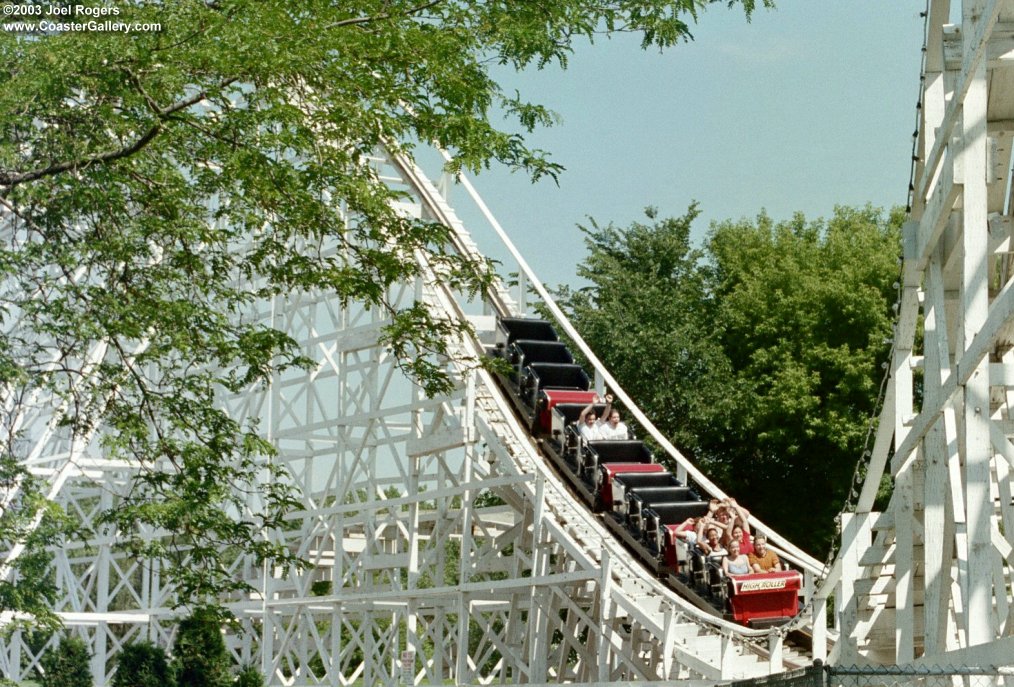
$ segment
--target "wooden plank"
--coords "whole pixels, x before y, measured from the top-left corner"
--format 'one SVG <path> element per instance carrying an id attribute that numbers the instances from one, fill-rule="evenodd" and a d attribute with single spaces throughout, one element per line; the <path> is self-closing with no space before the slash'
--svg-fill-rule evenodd
<path id="1" fill-rule="evenodd" d="M 968 558 L 965 566 L 958 565 L 964 576 L 965 603 L 969 645 L 988 642 L 997 635 L 993 618 L 991 522 L 994 508 L 989 493 L 992 453 L 990 436 L 988 359 L 983 355 L 974 361 L 964 386 L 963 412 L 964 418 L 963 434 L 968 543 Z M 980 60 L 968 76 L 969 82 L 963 103 L 961 160 L 965 169 L 963 196 L 963 255 L 962 286 L 963 330 L 959 337 L 958 350 L 967 350 L 986 321 L 989 307 L 987 251 L 988 235 L 986 168 L 986 128 L 988 87 L 985 62 Z M 972 15 L 978 7 L 964 7 L 964 27 L 968 30 L 977 28 L 981 18 Z"/>
<path id="2" fill-rule="evenodd" d="M 877 650 L 894 652 L 896 620 L 897 616 L 896 609 L 880 608 L 871 612 L 870 617 L 862 619 L 870 624 L 866 634 L 867 648 Z M 914 628 L 915 646 L 918 651 L 922 649 L 924 632 L 922 614 L 916 616 Z"/>
<path id="3" fill-rule="evenodd" d="M 970 21 L 964 30 L 968 42 L 973 48 L 965 53 L 961 71 L 956 80 L 949 104 L 937 133 L 938 137 L 926 159 L 926 174 L 917 186 L 917 193 L 922 197 L 926 197 L 929 185 L 944 153 L 963 107 L 963 103 L 970 87 L 981 67 L 984 74 L 984 58 L 986 50 L 986 38 L 992 30 L 998 18 L 1000 4 L 999 0 L 987 0 L 977 21 Z M 985 113 L 983 113 L 983 124 L 985 121 Z"/>
<path id="4" fill-rule="evenodd" d="M 1009 66 L 1014 57 L 1014 26 L 1008 22 L 997 22 L 987 43 L 985 57 L 987 68 Z M 944 69 L 957 71 L 962 68 L 963 44 L 961 32 L 954 26 L 952 30 L 943 33 L 943 63 Z"/>
<path id="5" fill-rule="evenodd" d="M 888 546 L 878 545 L 870 546 L 863 554 L 860 559 L 860 564 L 865 567 L 869 567 L 879 565 L 889 565 L 894 566 L 896 563 L 896 546 L 892 544 Z M 921 560 L 923 556 L 923 551 L 924 547 L 921 545 L 916 545 L 912 547 L 912 555 L 915 560 Z"/>
<path id="6" fill-rule="evenodd" d="M 921 273 L 925 268 L 930 256 L 936 249 L 955 204 L 962 190 L 962 185 L 955 181 L 954 169 L 948 157 L 944 159 L 939 181 L 933 188 L 932 195 L 928 200 L 922 217 L 916 230 L 912 233 L 910 242 L 906 242 L 905 284 L 920 285 Z"/>
<path id="7" fill-rule="evenodd" d="M 957 366 L 956 372 L 949 375 L 946 382 L 942 387 L 942 399 L 933 404 L 924 404 L 924 409 L 917 417 L 908 435 L 898 448 L 898 453 L 910 456 L 896 468 L 903 469 L 914 457 L 915 445 L 922 440 L 938 416 L 943 412 L 951 397 L 957 392 L 959 383 L 965 386 L 978 369 L 978 363 L 982 361 L 992 347 L 996 336 L 1014 315 L 1014 281 L 1008 283 L 994 299 L 985 322 L 974 337 Z"/>

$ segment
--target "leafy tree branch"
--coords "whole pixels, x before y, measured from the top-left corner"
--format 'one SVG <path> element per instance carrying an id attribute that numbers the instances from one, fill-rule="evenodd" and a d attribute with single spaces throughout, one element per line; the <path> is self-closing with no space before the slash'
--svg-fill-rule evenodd
<path id="1" fill-rule="evenodd" d="M 375 170 L 375 156 L 384 147 L 410 157 L 419 141 L 435 141 L 453 154 L 449 171 L 503 165 L 536 177 L 559 175 L 563 167 L 525 141 L 525 133 L 555 123 L 552 111 L 518 93 L 504 93 L 490 67 L 565 64 L 577 41 L 615 30 L 640 30 L 645 46 L 668 47 L 689 38 L 689 26 L 709 3 L 698 0 L 617 0 L 606 3 L 425 0 L 308 0 L 296 4 L 238 0 L 159 2 L 144 0 L 120 5 L 122 22 L 158 22 L 161 33 L 0 34 L 0 306 L 0 385 L 12 407 L 3 427 L 3 455 L 19 466 L 40 436 L 18 429 L 46 403 L 59 410 L 59 437 L 98 443 L 104 459 L 123 461 L 134 472 L 114 506 L 92 523 L 136 554 L 173 562 L 164 569 L 185 602 L 218 599 L 243 588 L 227 559 L 233 555 L 296 563 L 277 543 L 297 494 L 255 424 L 229 418 L 217 402 L 222 396 L 267 386 L 281 372 L 310 365 L 290 335 L 257 319 L 260 305 L 324 293 L 338 308 L 365 307 L 382 313 L 387 347 L 427 394 L 448 390 L 446 337 L 460 334 L 460 325 L 441 321 L 418 303 L 398 304 L 390 296 L 395 286 L 419 278 L 418 252 L 456 288 L 479 294 L 495 277 L 491 263 L 476 264 L 453 251 L 446 227 L 400 214 L 396 206 L 406 195 Z M 255 515 L 245 500 L 264 473 L 272 476 Z M 501 125 L 498 112 L 507 112 L 514 123 Z M 749 16 L 754 3 L 737 3 Z"/>

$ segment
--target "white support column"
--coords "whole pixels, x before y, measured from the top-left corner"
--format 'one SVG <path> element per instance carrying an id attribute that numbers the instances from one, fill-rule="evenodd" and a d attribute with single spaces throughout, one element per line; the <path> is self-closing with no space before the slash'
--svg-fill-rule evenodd
<path id="1" fill-rule="evenodd" d="M 598 665 L 598 681 L 605 682 L 609 680 L 610 656 L 612 652 L 612 632 L 611 627 L 613 610 L 609 601 L 612 587 L 611 570 L 612 561 L 609 553 L 604 551 L 600 564 L 601 570 L 598 595 L 600 604 L 599 613 L 599 638 L 597 655 Z"/>
<path id="2" fill-rule="evenodd" d="M 896 503 L 893 511 L 895 522 L 895 661 L 900 664 L 910 663 L 915 657 L 915 638 L 914 621 L 915 615 L 913 585 L 914 570 L 913 549 L 913 474 L 915 467 L 911 466 L 896 477 L 894 498 Z"/>
<path id="3" fill-rule="evenodd" d="M 101 614 L 109 611 L 111 577 L 110 573 L 111 557 L 111 550 L 108 545 L 100 547 L 97 553 L 96 568 L 96 603 L 95 610 Z M 108 622 L 100 621 L 95 628 L 91 662 L 93 676 L 100 676 L 104 678 L 108 671 Z M 112 493 L 105 489 L 99 498 L 104 510 L 112 507 Z"/>
<path id="4" fill-rule="evenodd" d="M 821 595 L 814 598 L 812 609 L 812 620 L 811 624 L 812 640 L 812 657 L 814 661 L 827 661 L 827 609 L 828 601 L 826 596 Z"/>
<path id="5" fill-rule="evenodd" d="M 913 498 L 912 489 L 914 468 L 911 462 L 899 472 L 899 466 L 907 461 L 908 455 L 895 454 L 891 471 L 895 474 L 895 491 L 892 503 L 895 522 L 895 651 L 895 661 L 905 663 L 914 659 L 914 610 L 911 605 L 913 577 Z M 915 316 L 920 296 L 917 286 L 906 282 L 902 295 L 902 302 L 891 372 L 895 403 L 894 424 L 895 447 L 903 442 L 909 431 L 909 423 L 914 414 L 913 401 L 912 347 L 914 342 Z"/>
<path id="6" fill-rule="evenodd" d="M 533 586 L 529 598 L 528 630 L 530 639 L 528 661 L 533 681 L 546 681 L 548 642 L 543 641 L 549 625 L 546 591 L 543 587 Z M 532 577 L 544 577 L 548 571 L 548 543 L 543 540 L 543 530 L 542 523 L 545 498 L 545 480 L 540 476 L 536 481 L 536 507 L 533 518 L 532 545 Z"/>
<path id="7" fill-rule="evenodd" d="M 991 620 L 993 612 L 991 521 L 994 509 L 990 493 L 992 451 L 989 434 L 989 356 L 979 361 L 965 388 L 963 415 L 964 429 L 965 497 L 968 513 L 967 523 L 969 548 L 966 575 L 963 585 L 966 602 L 966 623 L 969 646 L 984 643 L 995 638 Z M 959 350 L 968 350 L 974 337 L 986 321 L 988 302 L 987 234 L 986 161 L 987 80 L 985 60 L 980 60 L 970 80 L 962 111 L 962 145 L 960 159 L 963 170 L 963 243 L 962 320 Z M 964 9 L 963 31 L 966 39 L 973 35 L 985 3 L 974 2 Z"/>
<path id="8" fill-rule="evenodd" d="M 849 631 L 858 624 L 858 602 L 855 589 L 855 581 L 861 578 L 861 556 L 871 545 L 870 514 L 844 513 L 842 523 L 842 549 L 840 554 L 842 570 L 838 587 L 836 603 L 841 620 L 840 625 L 847 630 L 838 640 L 838 662 L 844 665 L 852 665 L 859 661 L 859 649 L 856 635 Z"/>
<path id="9" fill-rule="evenodd" d="M 783 656 L 783 650 L 784 636 L 777 629 L 773 628 L 769 631 L 768 640 L 769 664 L 769 669 L 772 674 L 780 673 L 784 671 Z"/>
<path id="10" fill-rule="evenodd" d="M 924 443 L 925 474 L 923 523 L 924 543 L 924 652 L 930 655 L 946 651 L 946 616 L 950 585 L 950 564 L 953 547 L 951 539 L 946 537 L 947 508 L 948 446 L 957 451 L 957 437 L 952 435 L 948 441 L 947 420 L 942 416 L 934 425 Z M 924 393 L 928 404 L 940 403 L 944 377 L 950 373 L 946 312 L 939 254 L 938 250 L 931 261 L 926 287 L 926 311 L 924 323 L 925 350 L 925 380 Z M 950 424 L 953 429 L 953 412 L 949 412 Z"/>

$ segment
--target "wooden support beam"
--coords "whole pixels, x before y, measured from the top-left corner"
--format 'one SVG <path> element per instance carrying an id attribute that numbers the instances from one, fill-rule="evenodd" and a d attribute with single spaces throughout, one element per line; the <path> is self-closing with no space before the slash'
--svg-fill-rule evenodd
<path id="1" fill-rule="evenodd" d="M 963 28 L 966 44 L 973 47 L 965 52 L 961 67 L 944 117 L 932 148 L 925 161 L 926 173 L 915 191 L 922 197 L 926 197 L 927 191 L 957 122 L 963 102 L 975 76 L 983 66 L 986 49 L 986 38 L 992 30 L 998 18 L 1001 4 L 999 0 L 988 0 L 978 8 L 982 12 L 973 17 L 969 17 L 968 25 Z"/>

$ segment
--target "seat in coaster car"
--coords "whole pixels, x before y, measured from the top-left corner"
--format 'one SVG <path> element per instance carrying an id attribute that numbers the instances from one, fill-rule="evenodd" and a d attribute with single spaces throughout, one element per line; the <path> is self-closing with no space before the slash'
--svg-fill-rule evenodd
<path id="1" fill-rule="evenodd" d="M 556 341 L 548 341 L 523 339 L 514 341 L 509 347 L 509 358 L 511 363 L 522 366 L 535 362 L 542 362 L 572 364 L 575 360 L 564 343 Z"/>
<path id="2" fill-rule="evenodd" d="M 708 502 L 699 500 L 684 500 L 676 502 L 658 502 L 650 504 L 650 508 L 658 519 L 660 526 L 680 524 L 688 518 L 700 518 L 708 512 Z"/>
<path id="3" fill-rule="evenodd" d="M 558 403 L 553 406 L 553 411 L 559 415 L 561 428 L 577 423 L 580 417 L 581 412 L 587 407 L 588 403 Z M 601 415 L 605 408 L 605 404 L 593 404 L 593 409 L 597 417 Z"/>
<path id="4" fill-rule="evenodd" d="M 707 584 L 710 592 L 715 598 L 723 599 L 727 598 L 726 576 L 722 567 L 720 558 L 710 557 L 707 561 Z"/>
<path id="5" fill-rule="evenodd" d="M 705 554 L 695 547 L 688 547 L 688 557 L 690 565 L 690 577 L 696 587 L 703 588 L 706 584 L 706 558 Z"/>
<path id="6" fill-rule="evenodd" d="M 641 473 L 630 473 L 617 475 L 613 482 L 613 494 L 612 499 L 614 503 L 623 502 L 627 492 L 636 489 L 650 487 L 682 486 L 681 482 L 673 475 L 666 471 L 661 472 Z"/>
<path id="7" fill-rule="evenodd" d="M 656 463 L 603 463 L 598 465 L 598 469 L 595 473 L 595 480 L 594 484 L 599 493 L 600 505 L 607 510 L 613 510 L 614 491 L 612 485 L 612 481 L 621 475 L 631 475 L 637 473 L 666 473 L 664 467 Z"/>
<path id="8" fill-rule="evenodd" d="M 535 319 L 521 318 L 500 318 L 497 323 L 496 346 L 505 348 L 517 340 L 528 340 L 557 341 L 558 337 L 553 327 L 548 321 Z"/>
<path id="9" fill-rule="evenodd" d="M 534 409 L 536 407 L 540 389 L 565 389 L 587 391 L 590 386 L 590 381 L 583 368 L 575 364 L 549 363 L 540 363 L 536 362 L 525 366 L 521 386 L 521 394 L 527 404 Z"/>
<path id="10" fill-rule="evenodd" d="M 507 346 L 507 360 L 513 367 L 511 374 L 511 380 L 517 383 L 523 373 L 524 368 L 528 365 L 535 363 L 550 363 L 573 364 L 573 358 L 564 343 L 556 341 L 524 340 L 517 340 Z"/>
<path id="11" fill-rule="evenodd" d="M 696 501 L 697 495 L 690 487 L 684 487 L 670 486 L 666 487 L 643 487 L 628 491 L 626 495 L 626 518 L 628 528 L 639 534 L 643 534 L 645 527 L 643 520 L 644 509 L 656 503 L 677 503 L 687 501 Z"/>
<path id="12" fill-rule="evenodd" d="M 557 402 L 551 407 L 551 429 L 554 436 L 558 436 L 560 442 L 567 442 L 571 447 L 577 437 L 579 428 L 578 423 L 581 412 L 587 407 L 588 403 Z M 605 404 L 593 404 L 593 409 L 597 418 L 605 408 Z M 572 435 L 572 438 L 568 438 L 568 434 Z M 552 389 L 547 393 L 552 394 Z"/>
<path id="13" fill-rule="evenodd" d="M 585 443 L 583 462 L 584 478 L 590 482 L 594 482 L 598 466 L 607 463 L 654 463 L 653 454 L 641 440 L 597 440 Z"/>
<path id="14" fill-rule="evenodd" d="M 644 538 L 652 547 L 656 553 L 666 553 L 667 557 L 672 559 L 672 564 L 675 565 L 676 551 L 664 551 L 670 528 L 675 528 L 689 518 L 700 517 L 708 512 L 708 502 L 691 500 L 675 502 L 656 502 L 644 507 L 642 514 L 642 524 L 644 531 Z"/>
<path id="15" fill-rule="evenodd" d="M 549 389 L 540 391 L 539 403 L 540 423 L 543 430 L 552 437 L 559 449 L 568 453 L 567 458 L 571 463 L 576 463 L 576 451 L 579 428 L 576 424 L 582 412 L 594 398 L 594 392 L 589 391 L 583 392 Z M 593 407 L 597 416 L 605 406 L 596 403 Z M 569 399 L 585 395 L 584 402 L 571 402 Z"/>

